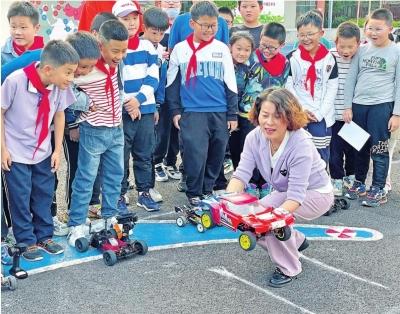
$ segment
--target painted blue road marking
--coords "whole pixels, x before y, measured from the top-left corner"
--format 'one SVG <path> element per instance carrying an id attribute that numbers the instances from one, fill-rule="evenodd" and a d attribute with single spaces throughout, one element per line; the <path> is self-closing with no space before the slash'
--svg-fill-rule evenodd
<path id="1" fill-rule="evenodd" d="M 134 234 L 133 238 L 142 240 L 146 242 L 149 248 L 169 248 L 182 246 L 183 242 L 187 247 L 192 243 L 198 245 L 200 244 L 205 245 L 209 243 L 224 243 L 233 242 L 239 237 L 239 232 L 234 232 L 224 227 L 217 227 L 207 230 L 203 233 L 199 233 L 194 225 L 189 224 L 181 228 L 175 225 L 175 221 L 161 221 L 157 222 L 149 221 L 144 221 L 138 223 L 133 230 Z M 298 224 L 294 227 L 305 234 L 308 239 L 313 240 L 336 240 L 359 241 L 375 241 L 382 238 L 382 234 L 376 230 L 364 228 L 337 226 L 309 225 Z M 54 237 L 55 240 L 65 247 L 65 253 L 58 255 L 51 255 L 43 252 L 44 259 L 36 262 L 29 262 L 21 257 L 21 267 L 28 271 L 44 268 L 58 269 L 57 264 L 66 264 L 70 265 L 95 259 L 101 255 L 99 250 L 91 248 L 86 252 L 80 253 L 68 245 L 66 237 Z M 350 237 L 339 238 L 335 235 L 343 234 L 350 234 Z M 11 266 L 4 266 L 4 271 L 6 275 Z M 326 234 L 327 229 L 333 231 L 333 235 Z"/>

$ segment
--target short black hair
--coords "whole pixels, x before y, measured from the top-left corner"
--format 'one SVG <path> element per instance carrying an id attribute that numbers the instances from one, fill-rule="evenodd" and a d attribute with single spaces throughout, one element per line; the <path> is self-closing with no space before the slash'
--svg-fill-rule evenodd
<path id="1" fill-rule="evenodd" d="M 99 59 L 101 54 L 99 44 L 97 40 L 93 35 L 88 32 L 84 31 L 80 31 L 69 35 L 66 39 L 67 42 L 71 44 L 71 45 L 76 51 L 81 59 Z"/>
<path id="2" fill-rule="evenodd" d="M 39 22 L 39 13 L 38 11 L 30 2 L 26 1 L 16 1 L 11 4 L 8 11 L 7 16 L 9 22 L 10 22 L 10 18 L 17 16 L 28 17 L 31 21 L 34 26 L 35 26 L 40 23 Z"/>
<path id="3" fill-rule="evenodd" d="M 40 67 L 42 67 L 45 65 L 50 65 L 55 67 L 59 67 L 68 64 L 78 64 L 80 59 L 79 55 L 75 50 L 69 43 L 62 40 L 50 40 L 45 46 L 41 54 Z"/>
<path id="4" fill-rule="evenodd" d="M 310 11 L 309 11 L 302 15 L 297 19 L 296 26 L 297 30 L 299 30 L 299 28 L 303 26 L 310 25 L 310 24 L 320 29 L 322 29 L 322 19 L 320 15 L 314 12 Z"/>
<path id="5" fill-rule="evenodd" d="M 220 7 L 219 9 L 218 7 L 218 12 L 221 14 L 226 14 L 231 16 L 232 17 L 232 21 L 234 20 L 234 16 L 230 8 L 226 7 Z"/>
<path id="6" fill-rule="evenodd" d="M 111 40 L 121 41 L 125 41 L 128 40 L 129 36 L 128 31 L 124 25 L 120 21 L 116 20 L 110 20 L 105 22 L 104 22 L 101 26 L 99 30 L 99 35 L 100 41 L 104 42 L 108 42 Z"/>
<path id="7" fill-rule="evenodd" d="M 169 27 L 169 20 L 168 16 L 162 9 L 154 7 L 153 7 L 146 10 L 143 15 L 143 21 L 145 26 L 147 27 L 151 27 L 161 31 L 166 31 Z"/>
<path id="8" fill-rule="evenodd" d="M 381 20 L 385 21 L 387 25 L 391 27 L 393 23 L 393 15 L 391 11 L 385 8 L 381 8 L 374 10 L 367 18 L 365 24 L 366 25 L 369 21 L 371 19 Z"/>
<path id="9" fill-rule="evenodd" d="M 201 1 L 194 4 L 193 4 L 190 10 L 191 18 L 192 20 L 197 21 L 200 17 L 205 16 L 214 17 L 218 17 L 218 10 L 215 4 L 209 1 Z"/>
<path id="10" fill-rule="evenodd" d="M 99 32 L 101 25 L 105 22 L 111 20 L 118 20 L 118 18 L 113 14 L 109 12 L 99 12 L 94 18 L 92 22 L 90 27 L 90 31 L 92 32 L 94 31 Z"/>
<path id="11" fill-rule="evenodd" d="M 353 22 L 347 21 L 349 22 L 344 22 L 339 25 L 337 29 L 337 32 L 336 39 L 340 38 L 344 38 L 348 39 L 356 37 L 357 42 L 359 42 L 361 37 L 360 32 L 358 25 Z"/>
<path id="12" fill-rule="evenodd" d="M 263 1 L 258 1 L 256 2 L 260 5 L 258 6 L 261 6 L 263 5 Z M 238 8 L 240 8 L 241 4 L 243 1 L 238 1 Z"/>
<path id="13" fill-rule="evenodd" d="M 261 32 L 261 37 L 265 36 L 279 41 L 280 45 L 284 43 L 286 39 L 286 32 L 285 27 L 281 24 L 276 22 L 273 22 L 266 24 L 263 28 Z"/>

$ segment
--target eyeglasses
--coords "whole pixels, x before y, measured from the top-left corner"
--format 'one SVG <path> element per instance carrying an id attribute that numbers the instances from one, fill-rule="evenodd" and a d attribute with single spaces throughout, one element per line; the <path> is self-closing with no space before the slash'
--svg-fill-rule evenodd
<path id="1" fill-rule="evenodd" d="M 193 21 L 200 26 L 202 31 L 208 31 L 206 30 L 210 29 L 214 31 L 217 30 L 218 26 L 218 24 L 201 24 L 194 20 Z"/>
<path id="2" fill-rule="evenodd" d="M 316 31 L 318 32 L 303 34 L 298 34 L 297 36 L 300 40 L 309 39 L 311 38 L 320 32 L 321 31 Z"/>
<path id="3" fill-rule="evenodd" d="M 266 46 L 267 45 L 260 44 L 259 47 L 260 50 L 263 51 L 267 50 L 272 53 L 278 50 L 281 47 Z"/>
<path id="4" fill-rule="evenodd" d="M 386 28 L 376 28 L 368 27 L 367 26 L 366 31 L 373 33 L 379 34 L 386 30 Z"/>

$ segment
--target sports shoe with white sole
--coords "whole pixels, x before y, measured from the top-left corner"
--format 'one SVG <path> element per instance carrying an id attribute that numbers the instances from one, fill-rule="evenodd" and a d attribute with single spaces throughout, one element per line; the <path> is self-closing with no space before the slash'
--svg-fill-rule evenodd
<path id="1" fill-rule="evenodd" d="M 85 237 L 89 232 L 89 227 L 86 225 L 76 225 L 78 226 L 74 226 L 70 227 L 68 236 L 67 237 L 69 246 L 75 247 L 75 242 L 77 239 Z"/>
<path id="2" fill-rule="evenodd" d="M 153 188 L 150 188 L 149 191 L 149 193 L 151 197 L 154 201 L 158 203 L 163 201 L 163 197 L 162 196 L 158 191 Z"/>
<path id="3" fill-rule="evenodd" d="M 54 216 L 53 219 L 53 224 L 54 228 L 53 233 L 55 236 L 64 236 L 68 235 L 69 231 L 67 224 L 60 222 L 57 216 Z"/>

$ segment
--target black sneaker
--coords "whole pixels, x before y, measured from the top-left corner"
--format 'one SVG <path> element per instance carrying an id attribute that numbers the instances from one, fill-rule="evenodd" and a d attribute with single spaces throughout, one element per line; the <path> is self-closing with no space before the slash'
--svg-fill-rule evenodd
<path id="1" fill-rule="evenodd" d="M 38 243 L 38 247 L 50 254 L 60 254 L 64 252 L 64 248 L 60 245 L 51 239 L 47 239 Z"/>
<path id="2" fill-rule="evenodd" d="M 39 261 L 43 259 L 43 255 L 42 254 L 36 245 L 31 245 L 33 246 L 29 246 L 26 251 L 22 253 L 22 256 L 28 261 Z"/>
<path id="3" fill-rule="evenodd" d="M 303 251 L 309 247 L 309 243 L 306 237 L 303 242 L 298 249 L 299 252 Z"/>
<path id="4" fill-rule="evenodd" d="M 277 267 L 271 277 L 268 283 L 269 286 L 276 288 L 280 288 L 284 286 L 292 281 L 292 278 L 298 278 L 295 276 L 296 277 L 291 277 L 287 275 L 286 275 Z"/>
<path id="5" fill-rule="evenodd" d="M 189 204 L 194 207 L 196 207 L 200 205 L 201 203 L 201 198 L 199 197 L 189 197 L 188 200 Z"/>

